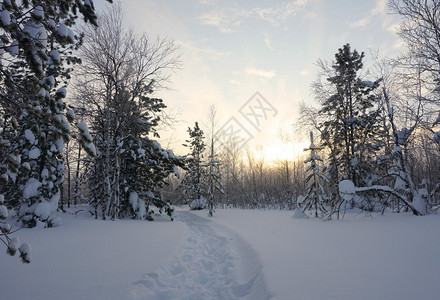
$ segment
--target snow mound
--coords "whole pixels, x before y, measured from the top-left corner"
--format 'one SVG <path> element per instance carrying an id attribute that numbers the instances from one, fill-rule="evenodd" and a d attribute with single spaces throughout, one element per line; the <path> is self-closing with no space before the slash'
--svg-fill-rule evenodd
<path id="1" fill-rule="evenodd" d="M 38 203 L 34 211 L 35 215 L 41 218 L 41 220 L 47 220 L 49 217 L 52 211 L 51 205 L 47 201 L 43 201 L 39 203 Z"/>
<path id="2" fill-rule="evenodd" d="M 23 197 L 24 199 L 28 199 L 32 197 L 38 196 L 38 190 L 41 186 L 42 184 L 41 182 L 34 178 L 29 178 L 29 179 L 26 184 L 23 191 Z"/>
<path id="3" fill-rule="evenodd" d="M 353 182 L 349 180 L 344 180 L 339 183 L 339 191 L 341 195 L 342 198 L 347 201 L 349 201 L 354 198 L 353 197 L 355 193 L 356 189 Z"/>
<path id="4" fill-rule="evenodd" d="M 198 199 L 196 199 L 191 202 L 190 207 L 193 210 L 201 210 L 205 208 L 207 204 L 207 199 L 202 196 Z"/>
<path id="5" fill-rule="evenodd" d="M 306 219 L 309 217 L 299 208 L 297 208 L 297 210 L 296 208 L 292 217 L 294 219 Z"/>

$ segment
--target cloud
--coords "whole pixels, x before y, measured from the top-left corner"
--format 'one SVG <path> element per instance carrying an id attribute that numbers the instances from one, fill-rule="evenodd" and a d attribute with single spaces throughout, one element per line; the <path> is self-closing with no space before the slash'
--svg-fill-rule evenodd
<path id="1" fill-rule="evenodd" d="M 304 69 L 302 70 L 301 70 L 299 74 L 303 76 L 308 75 L 309 71 L 308 69 Z"/>
<path id="2" fill-rule="evenodd" d="M 188 49 L 191 53 L 196 54 L 196 56 L 203 54 L 204 55 L 210 59 L 216 60 L 228 56 L 232 54 L 232 52 L 219 51 L 219 50 L 214 49 L 198 45 L 204 42 L 204 41 L 195 42 L 187 41 L 186 42 L 182 41 L 178 41 L 175 43 L 184 49 Z"/>
<path id="3" fill-rule="evenodd" d="M 304 9 L 308 2 L 308 0 L 297 0 L 292 2 L 278 4 L 274 6 L 265 8 L 255 8 L 254 13 L 262 19 L 276 26 L 285 21 L 291 17 L 296 15 L 296 14 Z"/>
<path id="4" fill-rule="evenodd" d="M 388 0 L 376 0 L 376 4 L 374 8 L 372 9 L 371 13 L 375 15 L 386 14 L 387 6 L 387 4 Z"/>
<path id="5" fill-rule="evenodd" d="M 387 28 L 387 31 L 394 33 L 397 33 L 398 32 L 400 27 L 400 23 L 396 23 L 392 24 L 388 26 L 387 26 L 386 30 Z"/>
<path id="6" fill-rule="evenodd" d="M 199 0 L 199 3 L 206 5 L 212 5 L 218 3 L 218 0 Z"/>
<path id="7" fill-rule="evenodd" d="M 361 19 L 350 23 L 350 27 L 356 28 L 359 27 L 365 27 L 370 21 L 370 17 L 366 17 L 366 18 Z"/>
<path id="8" fill-rule="evenodd" d="M 199 17 L 202 24 L 209 25 L 217 27 L 220 32 L 225 33 L 235 32 L 239 26 L 248 18 L 255 17 L 270 23 L 275 26 L 279 25 L 295 15 L 304 9 L 310 0 L 293 0 L 295 1 L 285 2 L 267 7 L 257 7 L 250 9 L 241 7 L 236 4 L 223 4 L 222 6 L 216 5 L 210 12 L 206 13 Z M 214 3 L 216 1 L 202 0 L 203 3 Z"/>
<path id="9" fill-rule="evenodd" d="M 266 33 L 265 35 L 265 37 L 264 41 L 268 49 L 272 51 L 274 50 L 272 46 L 271 45 L 271 41 L 270 43 L 269 37 Z"/>
<path id="10" fill-rule="evenodd" d="M 386 9 L 387 0 L 376 0 L 375 6 L 369 11 L 366 13 L 365 17 L 359 20 L 350 23 L 349 26 L 355 28 L 360 27 L 364 27 L 370 23 L 374 17 L 381 15 L 386 15 Z"/>
<path id="11" fill-rule="evenodd" d="M 406 45 L 404 41 L 402 40 L 398 40 L 398 41 L 394 43 L 393 47 L 396 49 L 400 49 L 404 47 Z"/>
<path id="12" fill-rule="evenodd" d="M 241 85 L 243 84 L 239 81 L 235 80 L 230 80 L 230 83 L 234 85 Z"/>
<path id="13" fill-rule="evenodd" d="M 253 68 L 247 68 L 245 71 L 247 74 L 252 75 L 258 76 L 263 78 L 270 79 L 276 76 L 275 72 L 271 70 L 269 71 Z"/>
<path id="14" fill-rule="evenodd" d="M 212 11 L 203 15 L 199 18 L 202 24 L 209 25 L 217 27 L 219 31 L 223 33 L 227 33 L 234 32 L 236 27 L 238 27 L 243 21 L 245 19 L 250 16 L 252 12 L 240 8 L 234 7 L 230 7 L 223 9 L 215 9 Z"/>

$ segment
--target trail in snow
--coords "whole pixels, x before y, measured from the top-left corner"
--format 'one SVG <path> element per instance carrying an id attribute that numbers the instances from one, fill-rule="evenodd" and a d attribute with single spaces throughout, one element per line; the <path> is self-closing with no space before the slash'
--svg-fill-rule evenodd
<path id="1" fill-rule="evenodd" d="M 197 299 L 267 299 L 271 298 L 267 293 L 262 273 L 262 268 L 257 256 L 251 248 L 235 233 L 207 219 L 188 212 L 180 211 L 175 218 L 184 223 L 188 228 L 187 236 L 181 251 L 166 264 L 161 267 L 158 272 L 145 274 L 135 285 L 131 293 L 132 299 L 178 299 L 182 300 Z"/>

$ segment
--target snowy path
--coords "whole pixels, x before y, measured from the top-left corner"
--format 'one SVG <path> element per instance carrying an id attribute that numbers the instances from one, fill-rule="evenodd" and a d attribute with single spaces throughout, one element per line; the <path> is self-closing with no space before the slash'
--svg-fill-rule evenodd
<path id="1" fill-rule="evenodd" d="M 234 232 L 205 218 L 200 217 L 190 212 L 181 211 L 176 214 L 176 219 L 184 223 L 189 229 L 183 247 L 179 253 L 159 269 L 157 273 L 147 273 L 136 283 L 131 293 L 132 299 L 226 299 L 267 299 L 271 297 L 267 293 L 262 273 L 262 268 L 257 256 L 251 248 Z"/>

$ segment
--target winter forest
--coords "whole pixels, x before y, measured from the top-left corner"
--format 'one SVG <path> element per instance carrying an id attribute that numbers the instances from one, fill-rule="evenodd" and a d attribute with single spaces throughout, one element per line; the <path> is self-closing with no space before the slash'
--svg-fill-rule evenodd
<path id="1" fill-rule="evenodd" d="M 314 80 L 309 87 L 310 96 L 297 107 L 299 113 L 294 130 L 302 132 L 308 145 L 300 154 L 271 161 L 240 145 L 239 138 L 222 131 L 217 107 L 213 105 L 178 138 L 183 148 L 173 150 L 159 137 L 179 122 L 179 117 L 168 110 L 163 91 L 173 87 L 173 76 L 185 70 L 178 44 L 169 38 L 150 36 L 147 27 L 141 34 L 126 25 L 121 2 L 108 0 L 104 9 L 98 11 L 92 0 L 2 0 L 0 6 L 0 248 L 2 252 L 0 263 L 0 299 L 4 290 L 8 299 L 362 299 L 415 299 L 431 299 L 439 295 L 431 285 L 440 276 L 438 263 L 427 272 L 425 262 L 408 266 L 403 262 L 424 256 L 431 261 L 438 261 L 439 242 L 435 242 L 440 202 L 440 0 L 388 0 L 387 13 L 397 15 L 401 20 L 397 33 L 404 47 L 391 58 L 373 49 L 358 49 L 348 40 L 333 51 L 331 61 L 316 56 Z M 72 292 L 68 298 L 62 287 L 75 279 L 74 275 L 45 295 L 43 284 L 24 284 L 20 293 L 15 290 L 22 284 L 12 281 L 26 273 L 33 277 L 44 274 L 42 265 L 50 265 L 53 255 L 63 261 L 72 258 L 84 259 L 80 247 L 89 248 L 95 272 L 99 261 L 114 251 L 134 252 L 109 256 L 107 263 L 115 273 L 122 265 L 131 267 L 137 278 L 128 279 L 130 270 L 122 269 L 119 282 L 105 270 L 89 277 L 117 287 L 117 291 L 98 289 Z M 343 266 L 332 282 L 312 254 L 331 262 L 328 268 L 338 270 L 339 255 L 358 262 L 359 257 L 367 257 L 359 266 L 370 271 L 367 252 L 374 253 L 378 244 L 394 247 L 393 255 L 385 253 L 375 267 L 388 264 L 391 273 L 380 276 L 383 292 L 364 290 L 363 283 L 376 283 L 374 279 L 350 279 L 342 290 L 333 291 L 334 282 L 359 273 Z M 78 236 L 94 238 L 114 233 L 109 243 L 79 242 L 55 252 L 43 248 L 57 240 L 61 245 Z M 132 255 L 146 261 L 143 271 L 138 263 L 118 262 L 118 255 Z M 366 246 L 360 250 L 353 245 L 337 248 L 343 234 Z M 396 274 L 414 271 L 413 279 L 396 280 Z M 311 272 L 296 254 L 303 255 L 316 270 Z M 326 286 L 313 294 L 314 285 L 309 277 Z M 73 259 L 59 274 L 77 268 Z M 427 274 L 412 287 L 408 283 L 421 274 Z M 293 277 L 301 287 L 291 288 L 288 279 Z M 375 240 L 374 233 L 382 231 L 389 236 Z M 400 235 L 392 226 L 401 228 L 408 235 L 399 239 Z M 431 245 L 426 250 L 416 253 L 422 243 Z M 294 261 L 296 268 L 290 268 L 284 259 Z M 122 282 L 130 280 L 129 293 Z M 406 284 L 416 292 L 406 293 Z"/>

